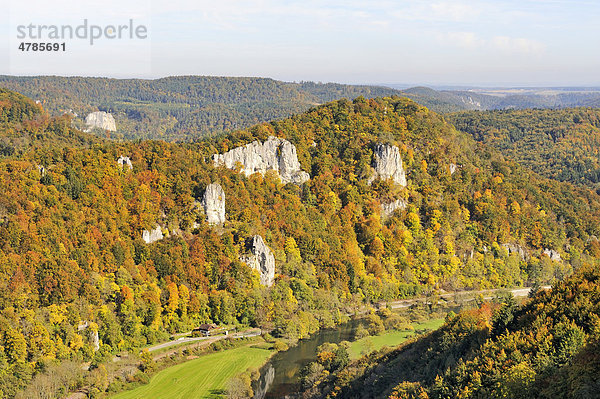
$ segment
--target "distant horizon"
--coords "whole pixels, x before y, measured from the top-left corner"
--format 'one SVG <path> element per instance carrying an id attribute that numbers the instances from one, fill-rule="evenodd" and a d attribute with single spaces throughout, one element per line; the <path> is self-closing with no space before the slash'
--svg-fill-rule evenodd
<path id="1" fill-rule="evenodd" d="M 167 78 L 182 77 L 203 77 L 226 78 L 246 78 L 269 79 L 286 83 L 294 83 L 311 82 L 319 84 L 337 84 L 357 86 L 372 86 L 387 87 L 392 89 L 401 90 L 422 87 L 433 89 L 437 91 L 457 91 L 475 89 L 491 90 L 496 89 L 565 89 L 574 89 L 594 91 L 600 91 L 600 83 L 592 84 L 555 84 L 549 83 L 545 85 L 525 84 L 516 84 L 512 85 L 499 83 L 495 84 L 439 83 L 428 83 L 424 82 L 406 83 L 360 82 L 328 81 L 323 81 L 306 79 L 284 80 L 269 76 L 221 75 L 191 74 L 180 74 L 151 77 L 140 77 L 133 76 L 129 77 L 98 75 L 79 75 L 75 74 L 71 75 L 47 74 L 6 74 L 2 73 L 0 76 L 19 77 L 27 78 L 42 77 L 81 78 L 111 79 L 120 80 L 158 80 Z"/>

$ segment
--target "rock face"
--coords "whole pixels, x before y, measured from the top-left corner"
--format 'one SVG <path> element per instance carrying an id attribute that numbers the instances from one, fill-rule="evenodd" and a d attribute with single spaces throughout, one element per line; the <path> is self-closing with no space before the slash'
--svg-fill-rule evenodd
<path id="1" fill-rule="evenodd" d="M 407 205 L 406 201 L 405 201 L 401 199 L 397 199 L 397 200 L 386 203 L 382 203 L 381 205 L 382 209 L 382 212 L 385 217 L 391 217 L 396 210 L 400 209 L 404 210 L 405 209 Z"/>
<path id="2" fill-rule="evenodd" d="M 449 169 L 450 175 L 451 175 L 455 173 L 457 169 L 457 165 L 452 163 L 449 165 Z"/>
<path id="3" fill-rule="evenodd" d="M 225 193 L 221 186 L 217 183 L 208 184 L 202 200 L 202 204 L 209 224 L 214 225 L 222 225 L 225 221 Z"/>
<path id="4" fill-rule="evenodd" d="M 99 340 L 97 325 L 95 327 L 90 329 L 89 334 L 89 338 L 93 347 L 94 351 L 98 351 L 100 347 Z M 81 323 L 78 325 L 78 330 L 79 332 L 87 330 L 90 326 L 90 323 L 87 321 L 83 322 L 79 322 Z"/>
<path id="5" fill-rule="evenodd" d="M 91 331 L 90 332 L 90 338 L 94 351 L 98 351 L 100 347 L 99 340 L 98 330 L 96 329 Z"/>
<path id="6" fill-rule="evenodd" d="M 384 179 L 392 179 L 397 185 L 406 186 L 407 182 L 405 172 L 403 168 L 402 161 L 398 147 L 385 144 L 376 144 L 374 151 L 374 155 L 373 166 L 375 170 L 375 176 L 368 182 L 370 183 L 377 177 Z"/>
<path id="7" fill-rule="evenodd" d="M 530 258 L 529 253 L 526 248 L 525 248 L 520 245 L 508 243 L 502 244 L 502 248 L 503 247 L 508 251 L 509 255 L 513 253 L 517 253 L 522 260 L 527 260 Z"/>
<path id="8" fill-rule="evenodd" d="M 152 231 L 144 230 L 142 233 L 142 239 L 148 244 L 155 242 L 164 238 L 161 227 L 158 225 L 156 225 L 155 229 L 151 230 Z"/>
<path id="9" fill-rule="evenodd" d="M 552 249 L 544 248 L 543 253 L 544 254 L 548 256 L 551 260 L 556 261 L 561 261 L 561 255 L 556 251 Z"/>
<path id="10" fill-rule="evenodd" d="M 278 173 L 283 183 L 288 183 L 301 184 L 310 179 L 310 175 L 306 172 L 302 171 L 298 160 L 295 146 L 286 140 L 270 136 L 267 141 L 261 144 L 258 140 L 244 146 L 235 148 L 223 154 L 214 154 L 213 159 L 215 166 L 222 165 L 233 170 L 239 162 L 242 167 L 241 171 L 247 176 L 257 173 L 265 174 L 267 170 L 274 170 Z"/>
<path id="11" fill-rule="evenodd" d="M 88 128 L 88 131 L 92 129 L 97 128 L 104 130 L 112 131 L 116 131 L 116 126 L 115 121 L 113 117 L 110 113 L 100 111 L 88 114 L 85 120 L 85 123 Z"/>
<path id="12" fill-rule="evenodd" d="M 274 257 L 270 249 L 266 245 L 260 235 L 255 235 L 249 240 L 249 244 L 251 255 L 242 256 L 240 260 L 260 272 L 260 284 L 267 286 L 272 286 L 275 275 L 275 262 Z"/>
<path id="13" fill-rule="evenodd" d="M 126 167 L 130 169 L 130 171 L 133 167 L 132 163 L 129 157 L 121 156 L 120 156 L 117 161 L 121 168 Z"/>

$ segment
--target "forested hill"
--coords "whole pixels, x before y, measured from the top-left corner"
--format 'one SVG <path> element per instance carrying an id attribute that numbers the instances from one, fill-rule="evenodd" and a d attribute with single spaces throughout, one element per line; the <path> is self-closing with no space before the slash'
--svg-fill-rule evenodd
<path id="1" fill-rule="evenodd" d="M 159 141 L 122 142 L 103 141 L 80 145 L 39 145 L 80 133 L 66 123 L 62 134 L 43 124 L 33 136 L 25 128 L 29 121 L 44 117 L 44 110 L 10 92 L 1 103 L 3 109 L 25 109 L 21 112 L 1 112 L 32 144 L 0 156 L 0 391 L 11 399 L 17 391 L 36 386 L 44 375 L 67 375 L 61 381 L 81 380 L 79 363 L 90 360 L 94 367 L 110 362 L 115 352 L 136 352 L 142 347 L 206 322 L 262 327 L 281 337 L 298 338 L 341 320 L 346 307 L 437 291 L 542 284 L 559 280 L 600 257 L 600 202 L 594 192 L 538 176 L 453 128 L 442 117 L 409 100 L 399 97 L 333 101 L 284 120 L 261 124 L 214 139 L 182 144 Z M 301 185 L 283 184 L 275 172 L 249 175 L 213 164 L 211 156 L 257 140 L 263 142 L 271 136 L 289 140 L 302 168 L 311 178 Z M 248 240 L 259 234 L 275 256 L 275 275 L 272 287 L 262 286 L 258 273 L 245 264 Z M 383 147 L 403 161 L 407 186 L 374 178 L 374 153 Z M 209 226 L 201 201 L 209 183 L 217 183 L 224 189 L 226 222 L 221 226 Z M 108 389 L 99 367 L 85 382 L 98 390 Z M 153 231 L 157 241 L 144 240 L 143 230 Z M 99 339 L 97 352 L 92 338 L 97 330 Z M 393 203 L 397 210 L 383 212 Z M 67 361 L 74 367 L 60 369 Z"/>
<path id="2" fill-rule="evenodd" d="M 543 110 L 539 109 L 531 110 L 479 111 L 464 112 L 448 115 L 447 119 L 459 129 L 472 135 L 476 140 L 495 147 L 507 157 L 512 159 L 542 175 L 558 180 L 581 184 L 596 189 L 600 189 L 600 109 L 586 108 L 570 108 L 566 109 Z"/>
<path id="3" fill-rule="evenodd" d="M 168 141 L 192 141 L 251 126 L 257 123 L 284 118 L 307 110 L 312 106 L 343 98 L 352 99 L 361 96 L 369 98 L 397 95 L 409 98 L 438 113 L 446 113 L 468 110 L 519 108 L 538 108 L 586 105 L 594 106 L 600 96 L 600 92 L 592 88 L 588 91 L 571 91 L 567 88 L 551 91 L 551 96 L 541 89 L 537 91 L 532 89 L 521 94 L 515 94 L 510 90 L 490 91 L 493 95 L 475 90 L 435 90 L 424 87 L 416 87 L 400 91 L 389 87 L 380 86 L 306 82 L 284 82 L 266 78 L 240 77 L 180 76 L 152 80 L 46 76 L 30 77 L 0 76 L 0 87 L 20 92 L 41 103 L 51 116 L 59 116 L 64 113 L 77 114 L 74 120 L 75 126 L 83 129 L 83 121 L 89 113 L 99 110 L 109 112 L 115 116 L 117 131 L 107 136 L 114 139 L 160 139 Z"/>
<path id="4" fill-rule="evenodd" d="M 359 86 L 305 82 L 301 83 L 290 83 L 263 78 L 188 76 L 169 77 L 155 80 L 75 77 L 22 77 L 0 76 L 0 86 L 20 92 L 40 102 L 51 114 L 58 115 L 66 112 L 78 114 L 77 120 L 82 127 L 82 121 L 88 113 L 100 110 L 112 113 L 116 120 L 117 132 L 112 134 L 111 138 L 140 139 L 161 139 L 169 141 L 189 141 L 252 125 L 261 122 L 284 118 L 307 110 L 311 106 L 342 98 L 375 97 L 401 93 L 391 88 L 372 86 Z"/>
<path id="5" fill-rule="evenodd" d="M 496 303 L 484 304 L 479 308 L 448 315 L 444 326 L 431 334 L 392 350 L 388 349 L 367 356 L 328 376 L 311 375 L 311 380 L 322 381 L 319 386 L 311 387 L 304 398 L 342 398 L 438 399 L 457 398 L 566 398 L 599 398 L 598 379 L 600 371 L 600 272 L 596 266 L 580 269 L 575 276 L 554 285 L 550 291 L 541 291 L 520 307 L 511 296 L 500 298 Z"/>
<path id="6" fill-rule="evenodd" d="M 71 118 L 67 116 L 51 117 L 41 106 L 30 99 L 20 94 L 0 88 L 0 156 L 20 155 L 33 147 L 38 148 L 53 148 L 82 146 L 100 142 L 99 138 L 93 135 L 81 132 L 71 127 Z"/>
<path id="7" fill-rule="evenodd" d="M 82 121 L 88 113 L 100 110 L 112 113 L 116 120 L 117 132 L 111 134 L 111 138 L 140 139 L 162 139 L 168 141 L 190 141 L 262 122 L 283 118 L 308 110 L 311 106 L 343 98 L 352 99 L 361 96 L 369 98 L 396 95 L 408 97 L 437 112 L 452 112 L 468 109 L 479 109 L 481 105 L 496 101 L 496 97 L 466 93 L 439 92 L 431 89 L 419 88 L 401 91 L 381 86 L 353 85 L 309 82 L 292 83 L 263 78 L 235 77 L 187 76 L 169 77 L 155 80 L 92 78 L 88 77 L 56 77 L 48 76 L 26 77 L 0 76 L 0 87 L 18 91 L 42 103 L 52 115 L 60 115 L 65 112 L 79 114 L 75 119 L 76 125 L 82 127 Z"/>

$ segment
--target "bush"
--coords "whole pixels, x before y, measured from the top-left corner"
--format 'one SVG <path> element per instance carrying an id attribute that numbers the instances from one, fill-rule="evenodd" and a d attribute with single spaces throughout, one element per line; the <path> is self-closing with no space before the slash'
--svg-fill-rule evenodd
<path id="1" fill-rule="evenodd" d="M 271 334 L 267 333 L 266 333 L 262 335 L 264 336 L 263 337 L 266 342 L 272 343 L 276 340 L 275 339 Z"/>
<path id="2" fill-rule="evenodd" d="M 227 384 L 227 397 L 230 399 L 241 399 L 250 398 L 254 396 L 251 384 L 252 382 L 250 376 L 245 373 L 231 379 Z"/>
<path id="3" fill-rule="evenodd" d="M 367 316 L 368 330 L 371 336 L 372 335 L 376 335 L 380 334 L 385 331 L 385 328 L 383 323 L 380 317 L 375 314 L 371 314 Z"/>
<path id="4" fill-rule="evenodd" d="M 384 325 L 386 329 L 391 330 L 407 331 L 414 330 L 414 328 L 408 318 L 396 314 L 392 314 L 391 316 L 384 320 Z"/>
<path id="5" fill-rule="evenodd" d="M 356 328 L 354 335 L 355 340 L 361 339 L 370 335 L 369 331 L 361 324 Z"/>
<path id="6" fill-rule="evenodd" d="M 141 361 L 140 368 L 143 372 L 151 372 L 155 370 L 157 366 L 156 362 L 154 361 L 153 356 L 148 350 L 144 350 L 143 352 L 142 350 L 140 357 L 141 357 Z"/>
<path id="7" fill-rule="evenodd" d="M 150 379 L 150 375 L 144 372 L 140 372 L 142 371 L 135 373 L 135 381 L 136 381 L 144 385 L 149 383 Z"/>
<path id="8" fill-rule="evenodd" d="M 288 350 L 289 348 L 289 347 L 283 340 L 277 339 L 273 344 L 273 349 L 279 352 Z"/>
<path id="9" fill-rule="evenodd" d="M 316 362 L 312 362 L 302 369 L 300 377 L 301 384 L 304 389 L 309 389 L 317 385 L 324 373 L 326 373 L 325 369 L 320 363 Z"/>

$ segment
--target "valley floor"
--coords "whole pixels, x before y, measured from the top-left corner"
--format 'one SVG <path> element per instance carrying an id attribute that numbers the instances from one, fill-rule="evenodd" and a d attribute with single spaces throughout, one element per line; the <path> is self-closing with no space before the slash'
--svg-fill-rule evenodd
<path id="1" fill-rule="evenodd" d="M 149 384 L 115 395 L 112 399 L 133 399 L 150 398 L 157 399 L 166 398 L 171 399 L 218 398 L 222 397 L 225 391 L 227 381 L 234 376 L 243 372 L 250 368 L 258 368 L 274 353 L 270 350 L 247 346 L 211 354 L 162 370 L 151 379 Z"/>
<path id="2" fill-rule="evenodd" d="M 351 343 L 348 351 L 352 360 L 357 359 L 367 353 L 381 349 L 385 346 L 394 347 L 417 335 L 421 331 L 425 330 L 426 331 L 435 330 L 442 326 L 444 319 L 432 319 L 422 323 L 414 323 L 413 325 L 414 331 L 398 331 L 394 330 L 386 332 L 380 335 L 365 337 Z"/>

